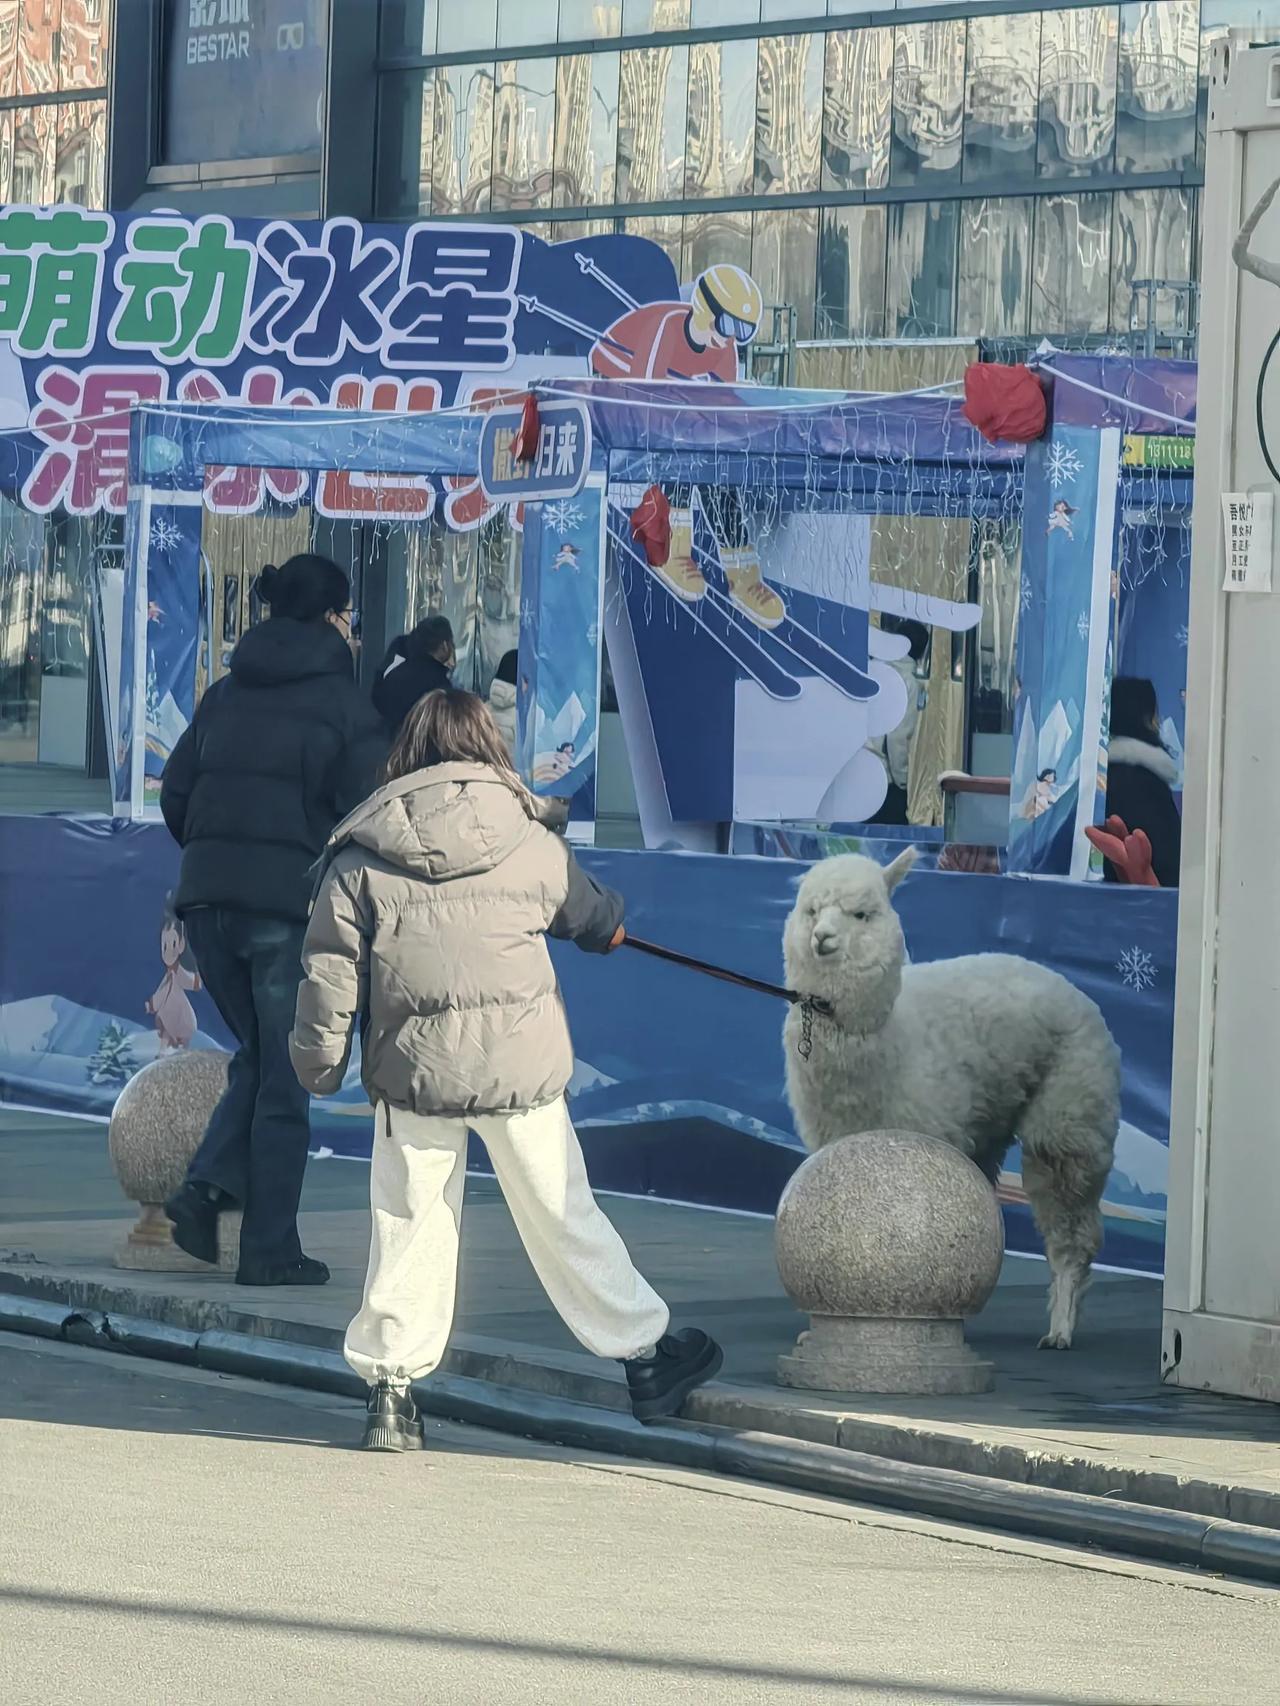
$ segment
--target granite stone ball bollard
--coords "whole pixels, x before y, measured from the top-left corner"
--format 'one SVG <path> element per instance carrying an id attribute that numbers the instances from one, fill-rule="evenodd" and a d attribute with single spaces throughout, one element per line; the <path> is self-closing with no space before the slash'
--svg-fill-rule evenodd
<path id="1" fill-rule="evenodd" d="M 171 1226 L 164 1214 L 162 1203 L 181 1185 L 214 1108 L 226 1087 L 230 1055 L 220 1050 L 181 1050 L 162 1055 L 135 1075 L 117 1098 L 109 1123 L 108 1146 L 113 1168 L 125 1194 L 141 1206 L 140 1217 L 115 1255 L 116 1267 L 155 1271 L 212 1271 L 209 1265 L 192 1258 L 173 1244 Z M 238 1264 L 239 1212 L 220 1216 L 218 1268 L 234 1270 Z"/>
<path id="2" fill-rule="evenodd" d="M 810 1317 L 811 1326 L 778 1362 L 778 1379 L 782 1385 L 821 1391 L 914 1394 L 963 1394 L 990 1390 L 993 1370 L 965 1344 L 962 1321 L 982 1309 L 996 1287 L 1003 1256 L 1003 1223 L 992 1186 L 972 1161 L 939 1139 L 909 1132 L 877 1131 L 846 1137 L 812 1154 L 791 1178 L 777 1211 L 775 1247 L 780 1279 L 793 1302 Z"/>

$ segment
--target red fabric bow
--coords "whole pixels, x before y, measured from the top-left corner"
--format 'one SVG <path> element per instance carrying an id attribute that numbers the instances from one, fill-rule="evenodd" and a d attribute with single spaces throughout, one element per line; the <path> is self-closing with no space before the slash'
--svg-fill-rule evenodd
<path id="1" fill-rule="evenodd" d="M 645 492 L 630 518 L 632 537 L 641 545 L 650 566 L 659 567 L 666 564 L 670 555 L 671 538 L 670 505 L 665 495 L 657 485 L 651 485 Z"/>
<path id="2" fill-rule="evenodd" d="M 538 450 L 540 423 L 536 396 L 530 392 L 524 401 L 520 424 L 514 437 L 511 448 L 513 459 L 519 462 L 532 462 Z"/>
<path id="3" fill-rule="evenodd" d="M 1103 827 L 1087 826 L 1084 834 L 1115 869 L 1121 882 L 1138 886 L 1160 886 L 1152 868 L 1152 849 L 1146 833 L 1140 829 L 1131 832 L 1121 818 L 1114 816 L 1107 819 Z"/>
<path id="4" fill-rule="evenodd" d="M 974 363 L 967 368 L 964 379 L 965 401 L 962 410 L 964 416 L 989 442 L 1029 443 L 1043 436 L 1047 423 L 1047 407 L 1044 388 L 1026 365 L 1008 366 L 992 363 Z"/>

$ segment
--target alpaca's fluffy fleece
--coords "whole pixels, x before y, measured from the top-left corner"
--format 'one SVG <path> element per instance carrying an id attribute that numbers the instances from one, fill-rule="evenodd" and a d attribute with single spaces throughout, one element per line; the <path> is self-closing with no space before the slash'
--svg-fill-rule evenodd
<path id="1" fill-rule="evenodd" d="M 813 867 L 802 883 L 783 938 L 788 986 L 827 1005 L 828 1013 L 793 1008 L 784 1027 L 788 1092 L 800 1136 L 810 1150 L 866 1129 L 909 1129 L 946 1140 L 974 1160 L 994 1183 L 1007 1147 L 1021 1140 L 1023 1183 L 1044 1242 L 1051 1273 L 1048 1348 L 1070 1347 L 1082 1288 L 1103 1236 L 1099 1202 L 1111 1166 L 1119 1122 L 1120 1058 L 1099 1009 L 1061 975 L 1016 956 L 982 954 L 904 967 L 905 939 L 889 896 L 915 859 L 910 851 L 886 869 L 861 856 L 836 856 Z"/>

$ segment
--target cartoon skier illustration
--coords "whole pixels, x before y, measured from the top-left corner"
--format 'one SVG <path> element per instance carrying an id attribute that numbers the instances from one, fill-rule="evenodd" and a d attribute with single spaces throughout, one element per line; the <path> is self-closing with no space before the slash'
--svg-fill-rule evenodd
<path id="1" fill-rule="evenodd" d="M 1053 506 L 1046 531 L 1050 535 L 1057 530 L 1063 532 L 1069 540 L 1074 541 L 1072 517 L 1079 512 L 1063 499 L 1059 499 Z"/>
<path id="2" fill-rule="evenodd" d="M 740 374 L 739 353 L 757 334 L 764 304 L 758 285 L 742 268 L 724 262 L 703 271 L 693 283 L 690 300 L 633 305 L 608 327 L 590 351 L 591 369 L 602 377 L 734 383 Z M 698 499 L 715 538 L 732 603 L 760 627 L 776 628 L 787 614 L 781 597 L 762 580 L 760 565 L 737 492 L 730 488 L 696 487 Z M 677 485 L 671 493 L 671 548 L 667 562 L 654 570 L 676 597 L 694 604 L 706 594 L 707 583 L 693 556 L 693 486 Z"/>
<path id="3" fill-rule="evenodd" d="M 166 975 L 144 1009 L 154 1017 L 161 1053 L 187 1048 L 197 1030 L 196 1015 L 186 993 L 203 987 L 189 951 L 185 928 L 174 911 L 171 895 L 166 901 L 161 933 L 161 955 Z"/>
<path id="4" fill-rule="evenodd" d="M 567 568 L 576 572 L 579 571 L 579 548 L 570 541 L 565 541 L 560 547 L 552 565 L 553 572 L 563 568 Z"/>

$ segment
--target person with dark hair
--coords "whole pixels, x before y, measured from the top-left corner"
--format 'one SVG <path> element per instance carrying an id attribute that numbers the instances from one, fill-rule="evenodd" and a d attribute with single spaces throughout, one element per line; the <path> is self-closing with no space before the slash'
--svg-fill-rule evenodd
<path id="1" fill-rule="evenodd" d="M 1107 818 L 1119 817 L 1130 833 L 1142 829 L 1151 844 L 1153 872 L 1160 887 L 1177 888 L 1180 875 L 1181 817 L 1172 791 L 1177 778 L 1177 765 L 1160 740 L 1158 700 L 1153 683 L 1145 678 L 1117 677 L 1112 684 L 1105 811 Z M 1120 880 L 1111 863 L 1104 864 L 1104 879 L 1112 881 Z"/>
<path id="2" fill-rule="evenodd" d="M 909 650 L 905 656 L 892 660 L 889 665 L 902 679 L 907 691 L 907 707 L 901 722 L 885 736 L 874 737 L 867 745 L 882 759 L 888 779 L 886 799 L 873 821 L 879 825 L 907 826 L 909 819 L 910 754 L 924 693 L 916 668 L 928 651 L 930 636 L 928 628 L 917 620 L 886 614 L 880 618 L 881 632 L 907 638 Z"/>
<path id="3" fill-rule="evenodd" d="M 456 659 L 454 635 L 449 620 L 441 614 L 427 616 L 408 633 L 392 640 L 372 688 L 373 702 L 383 719 L 390 737 L 395 739 L 409 711 L 425 694 L 449 686 Z"/>
<path id="4" fill-rule="evenodd" d="M 246 632 L 234 649 L 228 674 L 210 686 L 164 768 L 161 812 L 183 855 L 175 902 L 203 981 L 238 1046 L 229 1068 L 228 1083 L 182 1185 L 165 1205 L 178 1246 L 204 1262 L 217 1260 L 217 1216 L 234 1205 L 244 1208 L 237 1282 L 248 1285 L 319 1284 L 329 1278 L 325 1264 L 302 1255 L 296 1219 L 309 1142 L 308 1097 L 292 1070 L 288 1053 L 312 883 L 309 872 L 336 824 L 375 788 L 388 745 L 380 721 L 353 679 L 350 588 L 345 572 L 326 557 L 304 554 L 262 571 L 258 587 L 269 617 Z"/>
<path id="5" fill-rule="evenodd" d="M 590 1352 L 623 1362 L 636 1418 L 647 1422 L 670 1414 L 721 1365 L 719 1346 L 700 1329 L 670 1335 L 668 1307 L 642 1278 L 592 1193 L 564 1095 L 573 1071 L 573 1048 L 546 936 L 572 940 L 582 949 L 604 955 L 624 941 L 623 901 L 583 872 L 567 845 L 542 825 L 483 700 L 454 688 L 430 694 L 413 708 L 387 764 L 388 783 L 340 828 L 328 846 L 307 937 L 291 1055 L 299 1076 L 315 1094 L 330 1093 L 345 1078 L 355 1030 L 361 1030 L 363 1080 L 376 1114 L 371 1176 L 372 1240 L 362 1307 L 346 1331 L 345 1358 L 370 1387 L 364 1445 L 373 1450 L 421 1449 L 424 1429 L 409 1387 L 439 1367 L 452 1327 L 469 1129 L 481 1136 L 531 1262 L 563 1320 Z"/>
<path id="6" fill-rule="evenodd" d="M 488 705 L 509 752 L 515 753 L 517 726 L 518 651 L 513 649 L 504 654 L 499 663 L 488 693 Z"/>

